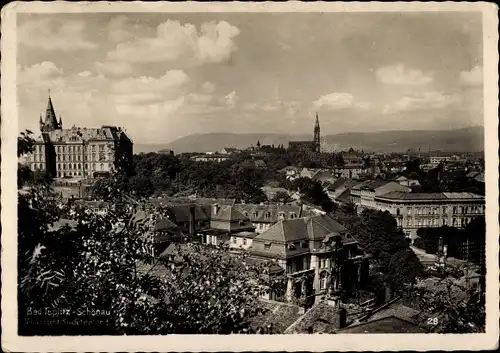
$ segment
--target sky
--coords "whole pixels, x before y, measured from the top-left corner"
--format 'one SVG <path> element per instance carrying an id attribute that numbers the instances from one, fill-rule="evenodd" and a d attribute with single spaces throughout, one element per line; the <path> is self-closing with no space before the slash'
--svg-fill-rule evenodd
<path id="1" fill-rule="evenodd" d="M 481 13 L 442 12 L 438 13 L 373 13 L 94 13 L 72 14 L 18 14 L 17 82 L 19 111 L 19 130 L 29 129 L 38 133 L 39 116 L 45 112 L 49 89 L 57 116 L 61 115 L 65 127 L 115 125 L 123 127 L 136 143 L 166 143 L 186 135 L 211 132 L 312 134 L 314 116 L 318 112 L 323 135 L 354 131 L 447 129 L 483 125 L 483 60 Z"/>

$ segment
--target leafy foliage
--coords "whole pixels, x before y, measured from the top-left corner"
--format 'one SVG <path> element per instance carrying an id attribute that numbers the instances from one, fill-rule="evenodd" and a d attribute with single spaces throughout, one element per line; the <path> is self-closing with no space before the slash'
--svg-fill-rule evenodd
<path id="1" fill-rule="evenodd" d="M 424 320 L 420 323 L 428 332 L 439 333 L 477 333 L 484 332 L 485 326 L 485 309 L 484 304 L 480 298 L 479 287 L 474 285 L 468 288 L 458 280 L 463 273 L 460 269 L 453 267 L 449 267 L 445 269 L 446 273 L 445 277 L 435 286 L 430 287 L 423 282 L 419 283 L 413 288 L 419 300 L 419 306 L 428 315 L 424 315 Z M 434 319 L 429 322 L 429 317 Z"/>
<path id="2" fill-rule="evenodd" d="M 395 219 L 387 212 L 378 211 L 369 209 L 365 210 L 358 216 L 352 208 L 352 206 L 345 206 L 341 209 L 337 210 L 333 213 L 335 218 L 347 228 L 357 240 L 360 245 L 368 254 L 372 255 L 371 264 L 379 271 L 384 273 L 387 284 L 397 291 L 402 289 L 403 284 L 408 283 L 414 283 L 417 276 L 423 274 L 423 268 L 413 251 L 409 248 L 409 244 L 402 233 L 397 228 Z"/>
<path id="3" fill-rule="evenodd" d="M 152 228 L 161 213 L 155 210 L 147 222 L 138 221 L 134 216 L 135 210 L 123 190 L 114 187 L 124 180 L 118 175 L 100 184 L 111 202 L 106 215 L 94 213 L 75 206 L 70 210 L 71 225 L 62 225 L 60 217 L 65 208 L 46 184 L 32 184 L 28 190 L 19 193 L 18 210 L 18 237 L 19 329 L 21 334 L 143 334 L 192 333 L 225 333 L 249 331 L 253 318 L 260 314 L 259 296 L 277 285 L 279 278 L 268 276 L 266 264 L 249 265 L 245 254 L 230 256 L 225 249 L 192 244 L 177 244 L 173 256 L 154 256 L 153 243 L 156 234 Z M 84 325 L 39 326 L 30 324 L 27 312 L 35 310 L 46 314 L 47 310 L 57 311 L 61 309 L 68 310 L 67 321 L 77 319 L 100 320 L 98 324 Z"/>

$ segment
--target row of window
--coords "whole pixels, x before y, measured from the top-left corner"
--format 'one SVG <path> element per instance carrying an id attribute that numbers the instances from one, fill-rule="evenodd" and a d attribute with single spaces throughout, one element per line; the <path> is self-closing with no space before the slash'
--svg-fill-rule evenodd
<path id="1" fill-rule="evenodd" d="M 436 227 L 448 225 L 448 219 L 443 219 L 441 220 L 434 218 L 430 219 L 406 219 L 406 227 Z M 451 225 L 452 227 L 456 227 L 460 226 L 462 227 L 470 223 L 471 219 L 469 218 L 461 218 L 460 221 L 453 217 Z"/>
<path id="2" fill-rule="evenodd" d="M 83 165 L 85 166 L 85 169 L 89 169 L 89 165 L 88 163 L 84 164 L 78 163 L 74 163 L 62 164 L 61 163 L 57 164 L 57 170 L 69 169 L 69 170 L 73 169 L 78 170 L 78 169 L 82 169 Z M 96 163 L 91 163 L 93 164 L 90 164 L 91 169 L 96 170 Z M 100 170 L 103 171 L 104 169 L 104 163 L 100 163 Z"/>
<path id="3" fill-rule="evenodd" d="M 58 155 L 60 154 L 56 155 L 56 160 L 59 161 L 81 161 L 83 156 L 79 155 Z M 91 154 L 91 159 L 89 160 L 95 161 L 100 160 L 98 161 L 102 161 L 106 160 L 106 156 L 104 152 L 100 152 L 98 155 L 98 160 L 96 154 L 94 153 Z M 108 160 L 112 160 L 113 157 L 112 153 L 108 153 Z M 87 155 L 84 155 L 83 158 L 84 162 L 88 160 Z"/>
<path id="4" fill-rule="evenodd" d="M 73 146 L 75 145 L 71 145 L 67 146 L 58 146 L 56 147 L 57 153 L 76 152 L 80 153 L 83 150 L 87 151 L 87 148 L 84 149 L 84 146 L 79 145 Z M 96 152 L 96 145 L 91 145 L 90 148 L 92 152 Z M 104 151 L 104 145 L 98 145 L 98 150 L 100 151 Z M 41 147 L 43 146 L 38 146 Z"/>
<path id="5" fill-rule="evenodd" d="M 84 176 L 85 174 L 86 173 L 78 172 L 57 172 L 57 177 L 61 178 L 67 176 Z"/>
<path id="6" fill-rule="evenodd" d="M 297 218 L 296 214 L 297 213 L 291 212 L 289 214 L 289 219 L 292 219 Z M 264 218 L 267 219 L 271 219 L 271 212 L 267 212 L 264 214 Z M 286 215 L 285 212 L 279 212 L 278 215 L 279 218 L 284 219 Z M 253 212 L 252 214 L 253 218 L 257 218 L 258 216 L 258 212 Z M 249 215 L 249 213 L 245 211 L 244 214 L 247 218 Z"/>
<path id="7" fill-rule="evenodd" d="M 413 214 L 418 215 L 434 215 L 447 214 L 448 209 L 445 205 L 440 207 L 415 207 L 414 209 L 408 206 L 407 212 L 409 216 Z M 482 206 L 453 206 L 452 211 L 453 214 L 480 214 L 484 211 Z M 400 215 L 401 211 L 398 207 L 396 210 L 396 215 Z"/>
<path id="8" fill-rule="evenodd" d="M 237 242 L 237 237 L 233 237 L 232 240 L 233 244 L 236 244 Z M 243 238 L 243 242 L 242 242 L 245 247 L 247 244 L 247 239 L 245 238 Z"/>

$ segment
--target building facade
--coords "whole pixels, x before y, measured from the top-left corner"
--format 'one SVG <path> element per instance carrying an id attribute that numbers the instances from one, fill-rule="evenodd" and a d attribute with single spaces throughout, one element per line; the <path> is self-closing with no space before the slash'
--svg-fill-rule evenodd
<path id="1" fill-rule="evenodd" d="M 386 181 L 377 180 L 373 181 L 369 181 L 361 183 L 356 185 L 351 188 L 351 200 L 354 204 L 360 208 L 378 208 L 374 197 L 396 191 L 401 192 L 411 192 L 411 188 L 392 181 Z"/>
<path id="2" fill-rule="evenodd" d="M 391 192 L 383 195 L 375 196 L 376 208 L 382 211 L 387 211 L 393 215 L 396 219 L 398 227 L 413 241 L 417 236 L 417 229 L 422 228 L 448 226 L 462 228 L 466 226 L 470 221 L 476 217 L 485 215 L 485 197 L 480 195 L 465 192 L 421 193 Z"/>
<path id="3" fill-rule="evenodd" d="M 299 298 L 306 300 L 311 304 L 327 295 L 329 289 L 341 289 L 346 296 L 351 296 L 366 283 L 368 276 L 368 259 L 362 250 L 358 248 L 356 240 L 352 238 L 342 226 L 328 215 L 293 219 L 281 220 L 253 239 L 251 246 L 248 250 L 252 256 L 263 259 L 272 259 L 282 268 L 287 279 L 286 289 L 281 293 L 273 293 L 270 299 L 292 301 Z"/>
<path id="4" fill-rule="evenodd" d="M 133 153 L 133 143 L 121 128 L 113 126 L 103 126 L 99 128 L 82 128 L 74 126 L 69 129 L 63 129 L 62 117 L 57 122 L 55 111 L 49 95 L 44 121 L 40 115 L 40 134 L 35 140 L 33 151 L 28 157 L 28 161 L 32 170 L 46 171 L 56 178 L 92 178 L 102 174 L 109 174 L 115 170 L 115 161 L 122 161 L 124 166 L 131 165 Z"/>

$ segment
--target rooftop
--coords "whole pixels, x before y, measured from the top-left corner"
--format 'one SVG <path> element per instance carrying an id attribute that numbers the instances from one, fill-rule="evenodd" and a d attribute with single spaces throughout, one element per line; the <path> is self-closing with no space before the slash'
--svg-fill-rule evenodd
<path id="1" fill-rule="evenodd" d="M 376 197 L 379 199 L 400 200 L 412 201 L 425 200 L 484 200 L 484 196 L 474 194 L 466 192 L 458 192 L 450 193 L 446 192 L 442 193 L 413 193 L 394 191 Z"/>

